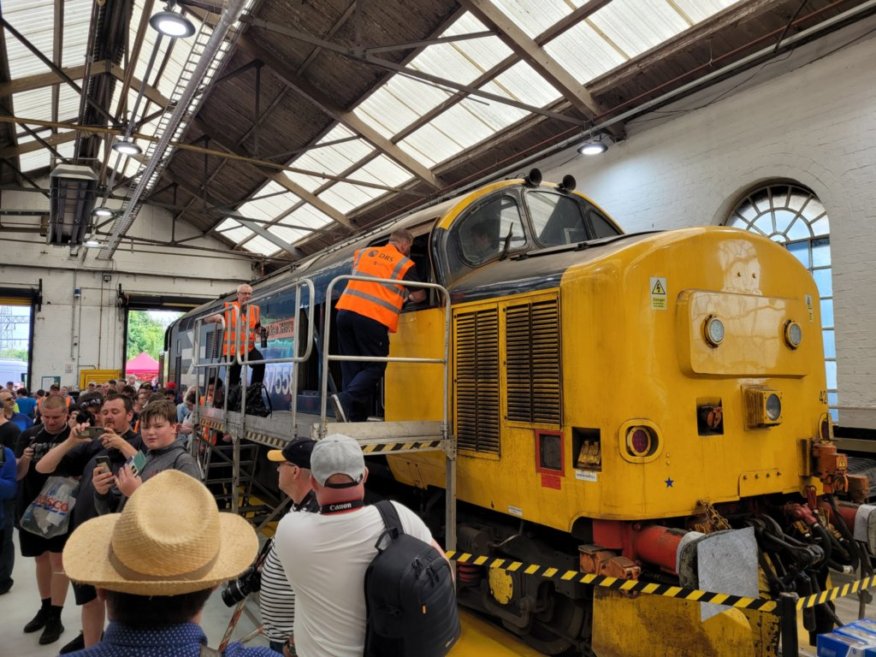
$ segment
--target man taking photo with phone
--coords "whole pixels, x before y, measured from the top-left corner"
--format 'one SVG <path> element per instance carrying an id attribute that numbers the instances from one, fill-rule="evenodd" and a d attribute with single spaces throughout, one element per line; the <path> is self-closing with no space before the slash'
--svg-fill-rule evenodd
<path id="1" fill-rule="evenodd" d="M 131 399 L 115 392 L 110 392 L 103 404 L 98 392 L 85 398 L 80 406 L 82 411 L 95 414 L 95 427 L 88 422 L 76 422 L 85 418 L 84 413 L 70 420 L 71 429 L 69 437 L 49 451 L 36 465 L 37 471 L 46 474 L 81 477 L 77 501 L 72 512 L 70 530 L 99 515 L 95 506 L 92 479 L 95 472 L 117 474 L 130 457 L 139 452 L 141 445 L 140 437 L 131 429 L 133 408 Z M 63 654 L 96 644 L 100 639 L 105 620 L 105 604 L 97 597 L 95 587 L 73 583 L 73 588 L 76 604 L 81 607 L 82 632 L 58 651 Z"/>

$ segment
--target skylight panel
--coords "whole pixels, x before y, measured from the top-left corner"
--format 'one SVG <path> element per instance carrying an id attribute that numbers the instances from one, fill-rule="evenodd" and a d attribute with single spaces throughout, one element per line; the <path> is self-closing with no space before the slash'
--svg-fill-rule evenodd
<path id="1" fill-rule="evenodd" d="M 529 115 L 527 111 L 502 103 L 494 101 L 479 102 L 470 97 L 461 102 L 462 106 L 488 126 L 493 132 L 497 132 Z M 488 83 L 483 89 L 492 93 L 502 94 L 504 90 L 493 83 Z"/>
<path id="2" fill-rule="evenodd" d="M 356 171 L 351 174 L 352 178 L 364 180 L 368 180 L 389 186 L 396 187 L 400 186 L 414 177 L 412 173 L 385 155 L 380 155 L 372 160 Z"/>
<path id="3" fill-rule="evenodd" d="M 75 147 L 75 142 L 71 141 L 55 146 L 55 150 L 59 153 L 62 158 L 71 159 L 74 157 Z"/>
<path id="4" fill-rule="evenodd" d="M 444 102 L 452 95 L 450 90 L 431 85 L 397 73 L 354 110 L 356 114 L 373 125 L 383 136 L 390 137 L 398 133 L 435 107 Z"/>
<path id="5" fill-rule="evenodd" d="M 304 226 L 316 230 L 330 224 L 334 223 L 333 219 L 313 206 L 308 204 L 296 209 L 287 216 L 280 219 L 279 224 L 290 226 Z"/>
<path id="6" fill-rule="evenodd" d="M 275 253 L 280 250 L 280 247 L 267 239 L 259 235 L 257 235 L 241 245 L 245 250 L 267 256 Z"/>
<path id="7" fill-rule="evenodd" d="M 81 96 L 78 92 L 68 85 L 63 83 L 59 85 L 59 97 L 58 117 L 61 122 L 77 121 L 79 114 Z"/>
<path id="8" fill-rule="evenodd" d="M 92 0 L 64 0 L 63 5 L 63 23 L 62 66 L 67 67 L 84 64 L 92 9 Z"/>
<path id="9" fill-rule="evenodd" d="M 514 21 L 529 37 L 533 39 L 572 12 L 565 0 L 541 0 L 535 3 L 530 0 L 491 0 L 493 4 Z"/>
<path id="10" fill-rule="evenodd" d="M 295 172 L 285 171 L 284 174 L 289 180 L 307 191 L 312 192 L 319 188 L 325 183 L 325 179 Z M 307 168 L 302 165 L 297 163 L 289 165 L 301 168 Z"/>
<path id="11" fill-rule="evenodd" d="M 470 60 L 476 62 L 479 68 L 484 71 L 491 69 L 514 53 L 498 36 L 489 36 L 475 39 L 462 40 L 453 42 L 453 46 L 459 50 Z M 466 12 L 446 30 L 441 36 L 457 36 L 487 31 L 487 27 L 469 12 Z"/>
<path id="12" fill-rule="evenodd" d="M 220 234 L 225 238 L 237 244 L 255 234 L 250 230 L 243 227 L 237 222 L 232 219 L 226 219 L 217 227 L 216 232 Z"/>
<path id="13" fill-rule="evenodd" d="M 47 121 L 51 121 L 52 117 L 51 109 L 52 107 L 52 100 L 51 87 L 45 87 L 26 91 L 13 94 L 12 101 L 15 115 L 27 119 L 33 119 Z"/>
<path id="14" fill-rule="evenodd" d="M 451 43 L 444 43 L 428 46 L 416 57 L 409 63 L 408 68 L 413 69 L 451 80 L 461 84 L 468 84 L 480 76 L 485 71 L 475 62 L 470 60 Z"/>
<path id="15" fill-rule="evenodd" d="M 671 38 L 689 27 L 688 23 L 664 0 L 642 3 L 637 0 L 614 0 L 593 15 L 587 20 L 628 56 L 633 57 Z"/>
<path id="16" fill-rule="evenodd" d="M 310 235 L 310 231 L 307 231 L 280 226 L 270 226 L 268 231 L 287 243 L 291 244 L 307 237 Z"/>
<path id="17" fill-rule="evenodd" d="M 555 61 L 560 62 L 580 83 L 584 84 L 617 67 L 628 61 L 628 57 L 621 53 L 597 32 L 592 26 L 585 22 L 580 22 L 545 45 L 545 49 Z"/>
<path id="18" fill-rule="evenodd" d="M 708 18 L 722 10 L 737 3 L 738 0 L 674 0 L 675 6 L 695 24 L 700 22 Z"/>
<path id="19" fill-rule="evenodd" d="M 492 136 L 495 132 L 472 112 L 467 109 L 479 103 L 468 103 L 465 105 L 457 104 L 436 117 L 431 123 L 436 128 L 453 140 L 457 146 L 455 153 L 468 148 Z"/>
<path id="20" fill-rule="evenodd" d="M 322 192 L 319 196 L 334 207 L 346 213 L 372 200 L 378 196 L 382 195 L 383 192 L 370 188 L 352 185 L 348 183 L 339 183 Z"/>
<path id="21" fill-rule="evenodd" d="M 53 53 L 54 21 L 54 0 L 4 0 L 2 4 L 2 13 L 4 18 L 33 45 L 43 53 Z M 49 67 L 40 60 L 12 34 L 4 30 L 7 57 L 10 79 L 16 79 L 49 71 Z"/>
<path id="22" fill-rule="evenodd" d="M 503 90 L 494 92 L 535 107 L 543 107 L 559 99 L 562 95 L 555 87 L 548 82 L 525 62 L 521 61 L 497 77 L 484 88 L 496 86 Z"/>
<path id="23" fill-rule="evenodd" d="M 456 154 L 459 150 L 459 145 L 454 143 L 442 132 L 430 123 L 418 129 L 398 144 L 404 150 L 430 168 Z"/>
<path id="24" fill-rule="evenodd" d="M 19 162 L 21 171 L 26 172 L 32 171 L 50 166 L 50 155 L 49 151 L 45 149 L 35 151 L 19 155 Z"/>

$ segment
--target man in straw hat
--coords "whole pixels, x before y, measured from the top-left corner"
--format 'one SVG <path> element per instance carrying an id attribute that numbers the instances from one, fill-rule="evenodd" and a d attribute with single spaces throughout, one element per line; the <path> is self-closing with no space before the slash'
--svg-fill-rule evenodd
<path id="1" fill-rule="evenodd" d="M 364 583 L 366 570 L 377 553 L 375 545 L 385 526 L 377 507 L 364 505 L 364 486 L 368 473 L 359 443 L 350 437 L 334 434 L 316 442 L 311 454 L 311 483 L 320 506 L 319 513 L 289 513 L 280 521 L 275 539 L 275 547 L 295 595 L 296 607 L 294 625 L 295 648 L 299 657 L 346 657 L 363 654 L 366 630 L 366 606 Z M 444 554 L 423 522 L 412 510 L 394 501 L 404 533 L 432 545 Z"/>
<path id="2" fill-rule="evenodd" d="M 165 657 L 199 657 L 206 642 L 205 634 L 197 624 L 204 604 L 216 586 L 241 574 L 252 562 L 259 547 L 255 532 L 244 518 L 228 513 L 220 513 L 206 486 L 177 470 L 168 470 L 154 476 L 135 491 L 121 513 L 104 515 L 87 521 L 72 533 L 63 552 L 63 563 L 70 580 L 93 585 L 106 601 L 110 623 L 101 642 L 92 647 L 70 654 L 79 657 Z M 224 653 L 226 657 L 278 657 L 269 648 L 245 648 L 233 643 Z"/>

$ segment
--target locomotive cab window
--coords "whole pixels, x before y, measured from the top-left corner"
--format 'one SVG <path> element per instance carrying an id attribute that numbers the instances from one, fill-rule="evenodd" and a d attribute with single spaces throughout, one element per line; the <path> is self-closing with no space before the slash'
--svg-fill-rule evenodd
<path id="1" fill-rule="evenodd" d="M 456 248 L 457 262 L 453 263 L 452 269 L 458 272 L 464 268 L 475 268 L 504 256 L 525 246 L 526 240 L 520 210 L 516 199 L 509 195 L 501 195 L 487 200 L 474 208 L 455 227 L 451 242 Z"/>
<path id="2" fill-rule="evenodd" d="M 619 234 L 612 224 L 590 205 L 579 198 L 548 191 L 539 190 L 526 193 L 527 204 L 536 240 L 545 246 L 554 246 L 582 242 L 587 240 Z"/>

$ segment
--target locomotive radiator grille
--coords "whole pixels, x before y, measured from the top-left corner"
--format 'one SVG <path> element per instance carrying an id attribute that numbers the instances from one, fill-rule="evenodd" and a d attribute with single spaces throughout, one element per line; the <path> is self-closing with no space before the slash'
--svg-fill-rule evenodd
<path id="1" fill-rule="evenodd" d="M 456 393 L 457 441 L 460 449 L 499 454 L 500 419 L 499 364 L 499 326 L 497 309 L 493 308 L 455 315 L 456 356 L 454 370 Z"/>
<path id="2" fill-rule="evenodd" d="M 562 419 L 560 346 L 558 301 L 552 300 L 506 307 L 507 400 L 509 421 L 515 421 L 561 425 Z"/>

